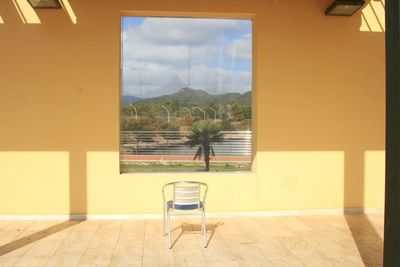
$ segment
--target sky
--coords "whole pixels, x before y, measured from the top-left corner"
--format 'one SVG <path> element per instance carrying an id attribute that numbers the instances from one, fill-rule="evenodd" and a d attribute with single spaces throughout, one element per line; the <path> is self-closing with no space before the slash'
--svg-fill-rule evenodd
<path id="1" fill-rule="evenodd" d="M 221 94 L 229 92 L 236 92 L 243 93 L 251 90 L 252 72 L 252 28 L 250 20 L 228 19 L 138 17 L 122 17 L 122 53 L 123 95 L 132 95 L 138 97 L 145 98 L 171 94 L 184 87 L 203 90 L 213 94 Z"/>

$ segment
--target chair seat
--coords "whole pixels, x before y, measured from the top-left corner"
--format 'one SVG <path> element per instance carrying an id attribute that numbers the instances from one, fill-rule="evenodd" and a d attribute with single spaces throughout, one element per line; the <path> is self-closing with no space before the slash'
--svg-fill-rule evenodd
<path id="1" fill-rule="evenodd" d="M 167 201 L 167 205 L 168 209 L 176 208 L 174 209 L 179 210 L 189 210 L 202 209 L 203 207 L 203 203 L 204 202 L 200 201 L 200 205 L 196 204 L 176 204 L 174 208 L 173 205 L 173 200 L 169 200 L 171 201 Z"/>

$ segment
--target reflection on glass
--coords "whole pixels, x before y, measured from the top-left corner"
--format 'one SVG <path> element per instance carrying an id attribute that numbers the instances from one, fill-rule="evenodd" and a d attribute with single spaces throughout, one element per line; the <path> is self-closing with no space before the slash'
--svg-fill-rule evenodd
<path id="1" fill-rule="evenodd" d="M 121 172 L 216 171 L 247 171 L 251 169 L 252 138 L 251 131 L 252 101 L 252 25 L 250 20 L 234 19 L 170 18 L 141 17 L 122 17 L 122 55 L 121 144 Z"/>

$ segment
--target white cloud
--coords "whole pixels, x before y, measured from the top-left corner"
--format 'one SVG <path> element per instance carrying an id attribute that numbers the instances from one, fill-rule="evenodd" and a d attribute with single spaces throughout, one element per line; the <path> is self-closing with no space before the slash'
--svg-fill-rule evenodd
<path id="1" fill-rule="evenodd" d="M 184 19 L 146 18 L 141 25 L 125 29 L 123 33 L 123 84 L 124 94 L 129 94 L 141 97 L 151 97 L 162 94 L 169 94 L 172 89 L 165 85 L 182 84 L 198 89 L 203 89 L 211 93 L 240 92 L 251 90 L 251 34 L 248 25 L 239 20 L 211 19 Z M 177 79 L 182 82 L 170 82 Z"/>
<path id="2" fill-rule="evenodd" d="M 235 48 L 235 52 L 232 56 L 237 59 L 250 61 L 252 58 L 252 46 L 251 48 L 252 40 L 252 35 L 250 34 L 246 34 L 241 38 L 233 41 L 233 47 Z"/>
<path id="3" fill-rule="evenodd" d="M 149 44 L 178 45 L 184 44 L 191 45 L 203 45 L 221 38 L 225 34 L 245 34 L 247 29 L 245 24 L 241 20 L 225 19 L 201 19 L 179 18 L 146 18 L 140 26 L 132 28 L 127 32 L 134 32 L 137 39 L 145 40 Z"/>

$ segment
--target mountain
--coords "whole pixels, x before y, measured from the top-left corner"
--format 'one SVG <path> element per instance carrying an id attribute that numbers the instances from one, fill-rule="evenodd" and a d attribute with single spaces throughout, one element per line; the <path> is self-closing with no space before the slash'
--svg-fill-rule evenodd
<path id="1" fill-rule="evenodd" d="M 141 100 L 141 98 L 130 95 L 124 95 L 122 98 L 122 103 L 125 104 L 133 103 L 139 100 Z"/>
<path id="2" fill-rule="evenodd" d="M 246 91 L 248 92 L 243 93 L 240 98 L 241 100 L 241 102 L 251 102 L 252 98 L 252 96 L 251 91 Z"/>
<path id="3" fill-rule="evenodd" d="M 251 93 L 250 91 L 243 94 L 237 93 L 229 93 L 218 95 L 213 95 L 206 92 L 202 90 L 198 90 L 186 87 L 180 89 L 176 92 L 169 95 L 165 95 L 157 97 L 138 100 L 138 102 L 152 102 L 154 103 L 179 102 L 187 104 L 202 105 L 209 105 L 213 103 L 218 104 L 240 103 L 251 102 Z"/>
<path id="4" fill-rule="evenodd" d="M 165 93 L 170 92 L 177 89 L 178 88 L 183 88 L 187 86 L 179 77 L 178 75 L 175 75 L 171 77 L 171 78 L 167 83 L 163 84 L 159 90 L 160 92 L 164 92 Z M 159 95 L 161 95 L 160 93 Z"/>

